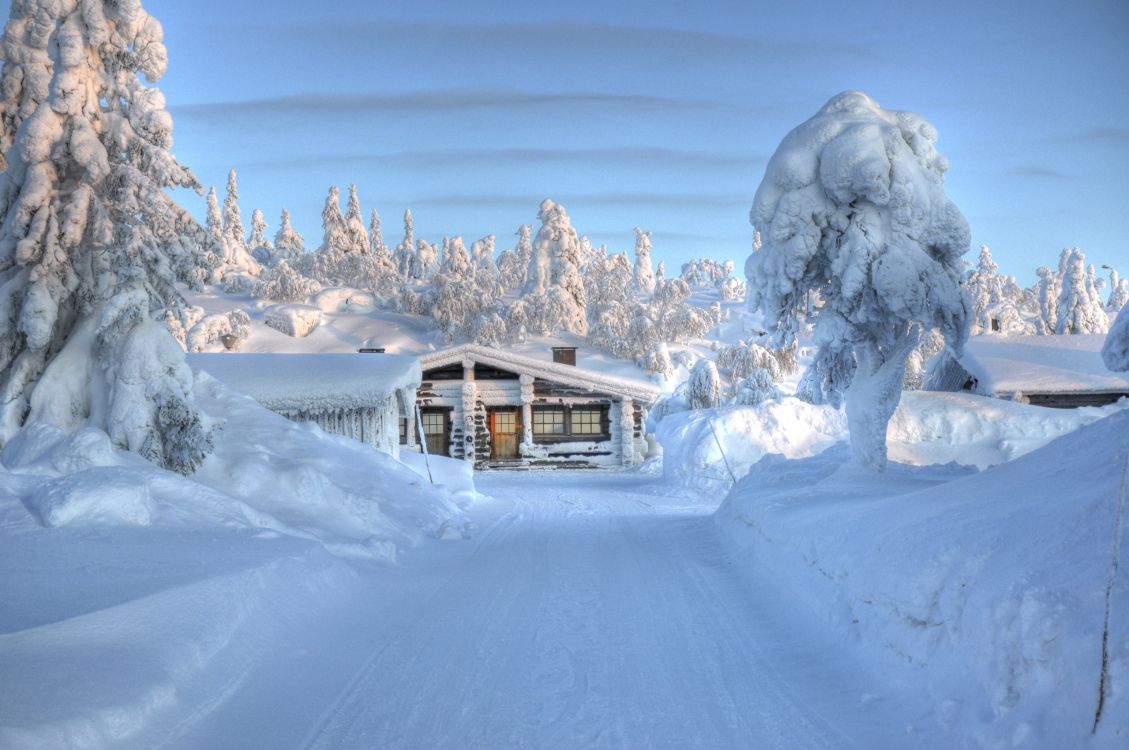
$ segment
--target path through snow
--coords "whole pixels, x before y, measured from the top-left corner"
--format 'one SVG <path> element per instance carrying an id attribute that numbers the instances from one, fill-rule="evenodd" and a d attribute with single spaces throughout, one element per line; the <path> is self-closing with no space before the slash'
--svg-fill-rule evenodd
<path id="1" fill-rule="evenodd" d="M 237 695 L 167 744 L 175 747 L 436 748 L 870 748 L 928 744 L 927 737 L 906 735 L 910 711 L 878 680 L 790 606 L 790 598 L 725 553 L 710 516 L 715 502 L 667 495 L 667 487 L 645 475 L 596 473 L 484 474 L 479 489 L 493 497 L 475 510 L 480 530 L 471 542 L 427 546 L 408 555 L 397 570 L 379 569 L 370 595 L 320 619 L 302 648 L 249 676 Z"/>

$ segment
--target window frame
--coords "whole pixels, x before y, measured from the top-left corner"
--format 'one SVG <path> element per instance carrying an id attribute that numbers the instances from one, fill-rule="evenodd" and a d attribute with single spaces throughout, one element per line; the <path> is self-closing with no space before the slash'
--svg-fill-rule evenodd
<path id="1" fill-rule="evenodd" d="M 605 442 L 611 440 L 610 405 L 596 403 L 592 404 L 532 404 L 531 427 L 534 443 L 541 444 L 550 444 L 570 442 Z M 538 415 L 548 412 L 562 412 L 563 432 L 549 433 L 537 431 Z M 598 416 L 595 425 L 600 431 L 579 433 L 574 431 L 573 418 L 574 410 L 578 412 L 596 412 Z"/>

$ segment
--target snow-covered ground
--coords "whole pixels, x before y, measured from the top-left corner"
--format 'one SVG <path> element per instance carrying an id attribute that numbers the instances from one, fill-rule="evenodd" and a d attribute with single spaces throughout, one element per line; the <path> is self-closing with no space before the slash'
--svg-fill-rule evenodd
<path id="1" fill-rule="evenodd" d="M 21 679 L 5 681 L 0 709 L 0 747 L 183 747 L 678 748 L 1119 747 L 1129 732 L 1129 619 L 1123 615 L 1129 584 L 1111 573 L 1115 520 L 1129 448 L 1129 414 L 1118 413 L 1005 465 L 986 469 L 895 464 L 881 476 L 848 465 L 843 444 L 804 460 L 772 456 L 756 464 L 715 516 L 720 497 L 681 489 L 652 472 L 486 473 L 456 532 L 432 534 L 400 551 L 397 565 L 329 555 L 323 543 L 234 525 L 155 524 L 147 528 L 89 523 L 42 529 L 16 497 L 28 480 L 8 473 L 3 492 L 0 628 L 0 665 Z M 1097 700 L 1106 594 L 1110 601 L 1107 696 L 1098 734 L 1090 735 Z M 457 466 L 438 469 L 470 498 Z"/>

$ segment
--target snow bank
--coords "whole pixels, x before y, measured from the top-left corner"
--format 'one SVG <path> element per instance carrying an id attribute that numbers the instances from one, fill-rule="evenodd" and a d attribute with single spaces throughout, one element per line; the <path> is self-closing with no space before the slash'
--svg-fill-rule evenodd
<path id="1" fill-rule="evenodd" d="M 663 471 L 668 480 L 706 491 L 725 490 L 749 472 L 750 468 L 769 453 L 796 459 L 815 455 L 848 438 L 845 414 L 827 405 L 815 406 L 791 397 L 752 406 L 675 413 L 661 420 L 655 434 L 663 449 Z M 906 391 L 887 428 L 888 454 L 893 461 L 915 465 L 955 463 L 983 468 L 1015 459 L 1063 435 L 1128 407 L 1129 403 L 1074 409 L 1052 409 L 961 393 Z"/>
<path id="2" fill-rule="evenodd" d="M 289 336 L 300 338 L 306 337 L 321 324 L 321 310 L 312 305 L 294 304 L 285 304 L 273 305 L 265 309 L 263 319 L 265 324 Z"/>
<path id="3" fill-rule="evenodd" d="M 774 456 L 759 463 L 733 490 L 715 517 L 739 551 L 794 592 L 796 601 L 843 633 L 844 640 L 872 657 L 901 691 L 928 691 L 934 714 L 915 730 L 951 738 L 953 747 L 1122 748 L 1129 734 L 1129 576 L 1111 577 L 1112 553 L 1126 559 L 1124 504 L 1129 485 L 1129 413 L 1123 411 L 1078 430 L 1014 461 L 972 475 L 953 466 L 918 468 L 893 463 L 886 475 L 871 474 L 850 463 L 844 446 L 801 461 Z M 1102 642 L 1108 624 L 1108 673 L 1101 722 L 1092 736 L 1102 671 Z M 1123 527 L 1118 548 L 1114 529 Z"/>
<path id="4" fill-rule="evenodd" d="M 377 296 L 371 292 L 348 287 L 334 287 L 322 291 L 313 296 L 311 304 L 322 312 L 329 313 L 367 314 L 378 310 L 380 306 Z"/>

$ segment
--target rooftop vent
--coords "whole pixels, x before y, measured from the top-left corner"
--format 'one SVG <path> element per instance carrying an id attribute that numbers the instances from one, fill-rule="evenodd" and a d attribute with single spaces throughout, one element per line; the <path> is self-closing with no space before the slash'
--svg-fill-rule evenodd
<path id="1" fill-rule="evenodd" d="M 553 361 L 557 363 L 576 366 L 576 347 L 552 347 Z"/>

